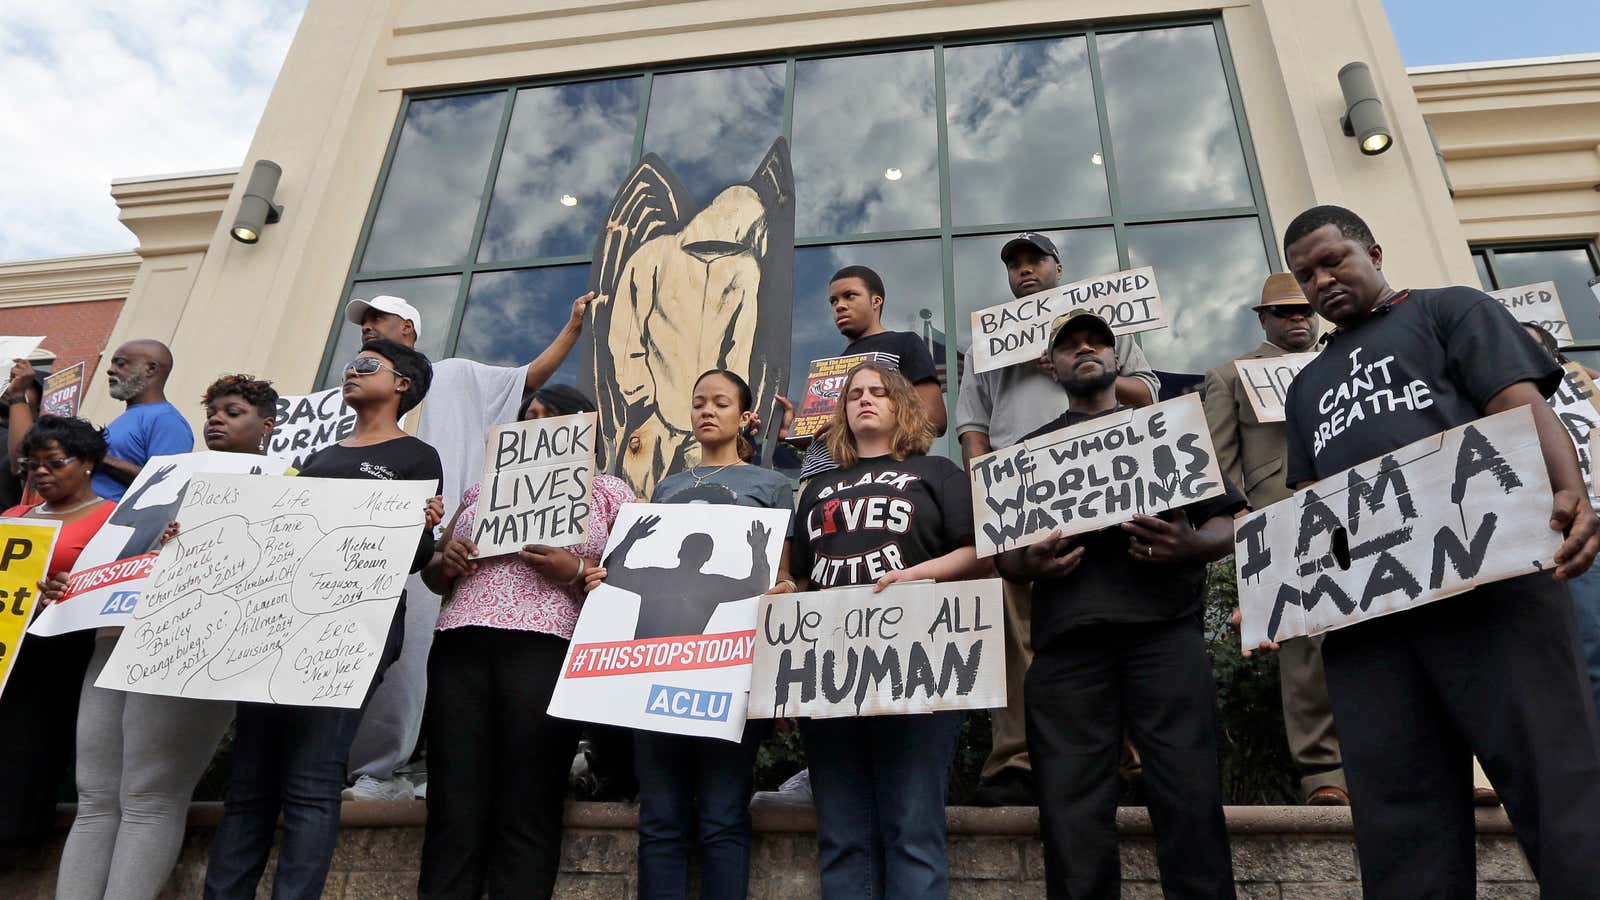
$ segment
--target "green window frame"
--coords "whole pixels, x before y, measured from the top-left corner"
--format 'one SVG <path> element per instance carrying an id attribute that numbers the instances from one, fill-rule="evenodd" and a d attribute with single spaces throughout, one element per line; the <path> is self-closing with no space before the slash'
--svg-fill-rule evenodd
<path id="1" fill-rule="evenodd" d="M 938 239 L 941 251 L 945 329 L 951 337 L 944 341 L 944 371 L 958 373 L 954 243 L 959 238 L 1082 228 L 1112 228 L 1120 268 L 1129 268 L 1129 228 L 1134 226 L 1247 218 L 1256 219 L 1269 269 L 1279 271 L 1282 265 L 1224 24 L 1219 16 L 1205 16 L 966 35 L 953 39 L 930 39 L 824 47 L 795 53 L 688 60 L 667 65 L 488 83 L 409 93 L 402 101 L 333 320 L 317 383 L 325 385 L 336 363 L 333 357 L 340 334 L 343 304 L 358 284 L 427 276 L 459 276 L 445 347 L 446 356 L 455 353 L 473 279 L 479 274 L 593 262 L 588 254 L 479 262 L 479 250 L 515 104 L 505 102 L 465 259 L 461 265 L 360 271 L 412 101 L 507 91 L 509 100 L 518 89 L 634 77 L 641 77 L 632 164 L 643 155 L 652 81 L 654 75 L 774 63 L 784 64 L 783 135 L 792 142 L 796 64 L 803 61 L 913 50 L 933 50 L 940 216 L 938 227 L 797 237 L 796 249 L 811 246 L 882 243 L 912 239 Z M 1070 36 L 1085 38 L 1109 199 L 1109 214 L 1092 217 L 1021 221 L 962 226 L 953 224 L 947 106 L 945 91 L 945 48 Z M 1136 214 L 1128 213 L 1118 191 L 1116 152 L 1109 124 L 1097 40 L 1100 36 L 1199 25 L 1212 27 L 1248 181 L 1251 205 Z M 955 377 L 947 378 L 946 403 L 953 416 L 958 383 Z"/>

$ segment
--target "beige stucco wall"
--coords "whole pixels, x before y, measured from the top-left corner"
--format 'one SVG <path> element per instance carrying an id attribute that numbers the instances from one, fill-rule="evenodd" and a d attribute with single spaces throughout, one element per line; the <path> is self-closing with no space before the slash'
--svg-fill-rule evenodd
<path id="1" fill-rule="evenodd" d="M 1600 234 L 1600 54 L 1584 58 L 1415 69 L 1411 78 L 1420 109 L 1433 127 L 1454 191 L 1454 206 L 1468 241 L 1477 242 L 1578 238 L 1593 240 Z"/>
<path id="2" fill-rule="evenodd" d="M 268 102 L 242 170 L 261 157 L 276 160 L 285 171 L 277 195 L 286 213 L 253 247 L 234 243 L 226 234 L 243 185 L 235 184 L 187 291 L 184 278 L 145 283 L 131 298 L 116 335 L 169 337 L 180 362 L 170 393 L 194 397 L 220 371 L 254 371 L 272 377 L 288 392 L 311 387 L 404 91 L 413 89 L 818 46 L 1107 19 L 1113 7 L 1089 0 L 566 0 L 312 0 Z M 1380 0 L 1226 0 L 1220 5 L 1273 222 L 1278 232 L 1297 212 L 1319 201 L 1346 204 L 1366 214 L 1388 249 L 1388 267 L 1404 284 L 1473 283 L 1470 259 Z M 1370 64 L 1388 109 L 1396 143 L 1388 153 L 1368 159 L 1339 131 L 1338 67 L 1355 59 Z M 1124 0 L 1113 8 L 1117 20 L 1215 11 L 1190 0 Z"/>

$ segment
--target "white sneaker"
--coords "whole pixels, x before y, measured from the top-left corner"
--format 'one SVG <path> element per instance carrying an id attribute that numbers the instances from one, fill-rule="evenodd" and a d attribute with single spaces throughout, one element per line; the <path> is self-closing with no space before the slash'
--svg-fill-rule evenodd
<path id="1" fill-rule="evenodd" d="M 812 805 L 814 801 L 810 780 L 809 769 L 803 769 L 781 784 L 779 791 L 755 792 L 753 800 L 790 805 Z"/>
<path id="2" fill-rule="evenodd" d="M 413 799 L 415 788 L 409 780 L 400 775 L 388 780 L 382 780 L 366 775 L 361 775 L 353 785 L 344 789 L 341 795 L 343 800 L 368 801 L 379 801 L 408 800 Z"/>

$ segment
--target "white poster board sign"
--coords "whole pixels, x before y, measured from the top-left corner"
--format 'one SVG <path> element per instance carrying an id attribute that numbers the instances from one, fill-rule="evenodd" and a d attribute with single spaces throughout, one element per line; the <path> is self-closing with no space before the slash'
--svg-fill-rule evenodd
<path id="1" fill-rule="evenodd" d="M 1190 393 L 1159 404 L 1107 414 L 971 460 L 970 465 L 977 553 L 982 558 L 1038 542 L 1059 528 L 1064 536 L 1093 531 L 1131 520 L 1136 514 L 1152 515 L 1224 493 L 1223 481 L 1199 396 Z"/>
<path id="2" fill-rule="evenodd" d="M 1487 292 L 1498 301 L 1520 322 L 1538 325 L 1550 332 L 1556 340 L 1558 346 L 1565 347 L 1574 343 L 1567 317 L 1558 294 L 1556 285 L 1552 280 L 1538 283 Z"/>
<path id="3" fill-rule="evenodd" d="M 482 558 L 515 552 L 528 544 L 567 546 L 586 541 L 596 455 L 597 417 L 593 412 L 498 425 L 488 432 L 481 487 L 476 506 L 473 538 Z"/>
<path id="4" fill-rule="evenodd" d="M 898 583 L 874 594 L 872 585 L 806 593 L 763 596 L 758 617 L 749 709 L 750 718 L 808 717 L 820 718 L 931 713 L 944 710 L 996 708 L 1006 705 L 1003 593 L 1000 579 L 942 583 L 927 581 Z"/>
<path id="5" fill-rule="evenodd" d="M 1259 422 L 1285 422 L 1284 403 L 1289 386 L 1295 376 L 1316 357 L 1317 353 L 1298 353 L 1266 358 L 1236 360 L 1235 365 L 1248 400 Z"/>
<path id="6" fill-rule="evenodd" d="M 972 355 L 974 371 L 985 372 L 1022 362 L 1036 362 L 1048 348 L 1051 324 L 1056 317 L 1067 312 L 1086 309 L 1105 319 L 1116 336 L 1166 327 L 1167 321 L 1152 267 L 1143 267 L 1085 279 L 971 313 Z"/>
<path id="7" fill-rule="evenodd" d="M 1573 441 L 1578 457 L 1581 471 L 1586 484 L 1591 482 L 1593 475 L 1591 436 L 1600 424 L 1600 390 L 1579 363 L 1569 363 L 1564 367 L 1563 380 L 1549 401 L 1559 420 Z"/>
<path id="8" fill-rule="evenodd" d="M 624 504 L 610 532 L 605 558 L 607 580 L 587 595 L 548 711 L 554 716 L 650 731 L 741 740 L 744 727 L 759 597 L 773 585 L 790 517 L 790 510 L 691 503 L 687 504 Z"/>
<path id="9" fill-rule="evenodd" d="M 1455 595 L 1479 585 L 1550 567 L 1562 537 L 1549 529 L 1551 490 L 1531 412 L 1526 405 L 1426 438 L 1303 488 L 1292 497 L 1236 520 L 1235 555 L 1244 647 L 1319 633 Z"/>
<path id="10" fill-rule="evenodd" d="M 5 364 L 5 368 L 9 370 L 14 360 L 26 358 L 40 346 L 44 340 L 44 336 L 0 336 L 0 360 Z"/>
<path id="11" fill-rule="evenodd" d="M 162 549 L 133 616 L 96 684 L 103 688 L 185 697 L 347 708 L 359 707 L 374 676 L 422 529 L 426 501 L 437 490 L 434 482 L 199 474 L 192 477 L 177 518 L 182 531 Z"/>
<path id="12" fill-rule="evenodd" d="M 32 623 L 30 633 L 47 636 L 91 628 L 123 626 L 129 622 L 157 555 L 159 538 L 169 523 L 176 520 L 190 480 L 196 473 L 282 474 L 285 463 L 257 454 L 202 451 L 150 458 L 130 485 L 109 520 L 96 532 L 80 554 L 62 601 L 47 606 Z"/>
<path id="13" fill-rule="evenodd" d="M 268 455 L 284 461 L 287 466 L 298 469 L 313 452 L 347 438 L 353 433 L 356 419 L 355 411 L 344 402 L 340 386 L 307 395 L 279 397 L 275 429 L 269 440 Z"/>

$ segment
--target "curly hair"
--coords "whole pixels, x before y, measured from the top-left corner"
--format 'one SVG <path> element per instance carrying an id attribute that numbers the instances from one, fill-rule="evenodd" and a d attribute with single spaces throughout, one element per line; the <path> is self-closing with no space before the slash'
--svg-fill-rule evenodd
<path id="1" fill-rule="evenodd" d="M 896 423 L 890 446 L 891 456 L 898 461 L 913 455 L 925 454 L 932 445 L 934 430 L 915 388 L 899 370 L 873 362 L 863 362 L 852 369 L 840 390 L 839 399 L 826 440 L 830 456 L 839 468 L 848 468 L 859 461 L 855 438 L 848 425 L 846 399 L 857 376 L 866 370 L 877 373 L 886 389 L 895 414 Z"/>
<path id="2" fill-rule="evenodd" d="M 1358 215 L 1349 209 L 1334 205 L 1322 205 L 1308 209 L 1297 216 L 1286 228 L 1283 241 L 1283 247 L 1286 254 L 1289 247 L 1314 231 L 1326 225 L 1334 225 L 1342 236 L 1357 243 L 1364 249 L 1370 249 L 1376 242 L 1368 224 Z"/>
<path id="3" fill-rule="evenodd" d="M 228 396 L 238 396 L 254 407 L 263 419 L 275 419 L 278 415 L 277 407 L 279 396 L 270 381 L 257 379 L 247 374 L 222 375 L 207 388 L 202 399 L 203 406 L 209 408 L 215 401 Z"/>
<path id="4" fill-rule="evenodd" d="M 108 449 L 104 431 L 81 418 L 49 415 L 41 415 L 30 428 L 21 441 L 20 454 L 24 458 L 32 456 L 34 452 L 46 449 L 49 444 L 55 443 L 65 455 L 92 466 L 98 466 L 107 455 Z"/>

